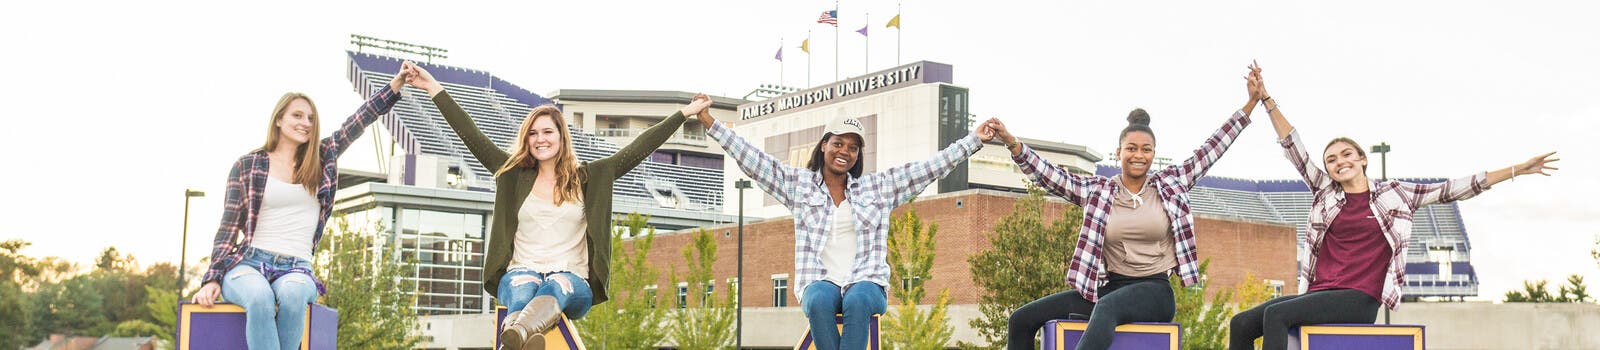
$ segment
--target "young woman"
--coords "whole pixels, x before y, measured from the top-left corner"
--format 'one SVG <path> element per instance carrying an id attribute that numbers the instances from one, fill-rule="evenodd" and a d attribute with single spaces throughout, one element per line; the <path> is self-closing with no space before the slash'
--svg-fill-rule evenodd
<path id="1" fill-rule="evenodd" d="M 1156 143 L 1148 114 L 1141 109 L 1132 110 L 1128 118 L 1130 124 L 1121 131 L 1116 154 L 1120 161 L 1121 173 L 1114 177 L 1076 175 L 1056 167 L 1016 140 L 999 120 L 990 120 L 988 125 L 1011 152 L 1013 161 L 1042 188 L 1083 208 L 1084 216 L 1079 238 L 1067 272 L 1067 281 L 1074 289 L 1041 298 L 1021 307 L 1009 316 L 1008 349 L 1033 349 L 1035 334 L 1051 319 L 1069 319 L 1072 314 L 1087 315 L 1089 323 L 1076 349 L 1105 349 L 1110 347 L 1116 325 L 1137 322 L 1171 322 L 1175 312 L 1175 300 L 1167 278 L 1174 269 L 1185 286 L 1199 282 L 1192 216 L 1187 194 L 1250 122 L 1249 116 L 1259 93 L 1253 77 L 1246 76 L 1249 100 L 1184 163 L 1152 171 Z"/>
<path id="2" fill-rule="evenodd" d="M 426 91 L 446 120 L 477 160 L 496 175 L 495 213 L 484 271 L 483 289 L 512 311 L 500 336 L 506 349 L 544 349 L 543 333 L 553 326 L 563 313 L 571 319 L 581 319 L 592 305 L 606 302 L 610 258 L 611 198 L 614 181 L 635 167 L 674 134 L 687 117 L 704 111 L 711 103 L 706 95 L 695 96 L 690 104 L 639 135 L 634 142 L 611 156 L 582 164 L 573 152 L 572 139 L 560 110 L 551 104 L 533 108 L 518 130 L 518 139 L 509 154 L 498 147 L 476 127 L 475 123 L 427 71 L 411 64 L 407 67 L 414 72 L 408 83 Z"/>
<path id="3" fill-rule="evenodd" d="M 864 126 L 855 118 L 840 117 L 830 123 L 815 147 L 805 168 L 787 166 L 717 122 L 707 111 L 697 116 L 709 134 L 725 149 L 732 160 L 767 193 L 791 210 L 795 219 L 795 261 L 796 289 L 817 349 L 867 349 L 867 329 L 871 315 L 884 313 L 886 306 L 886 291 L 890 269 L 887 262 L 887 236 L 890 212 L 942 177 L 983 146 L 979 139 L 986 141 L 993 138 L 993 133 L 986 129 L 960 139 L 929 160 L 897 166 L 878 173 L 863 175 Z M 843 332 L 835 332 L 835 314 L 844 314 Z"/>
<path id="4" fill-rule="evenodd" d="M 1303 177 L 1313 194 L 1306 240 L 1312 252 L 1307 259 L 1300 262 L 1299 276 L 1305 293 L 1272 299 L 1233 316 L 1230 330 L 1230 349 L 1252 349 L 1255 338 L 1263 338 L 1263 349 L 1286 349 L 1288 329 L 1297 325 L 1327 323 L 1374 323 L 1380 305 L 1394 309 L 1401 299 L 1406 254 L 1412 226 L 1413 212 L 1427 205 L 1467 199 L 1489 189 L 1492 185 L 1519 175 L 1535 174 L 1550 175 L 1544 170 L 1556 170 L 1548 164 L 1557 161 L 1551 152 L 1514 165 L 1439 183 L 1421 184 L 1391 180 L 1375 181 L 1366 176 L 1367 159 L 1362 147 L 1351 139 L 1340 137 L 1328 142 L 1320 161 L 1328 171 L 1317 168 L 1305 149 L 1297 130 L 1291 126 L 1262 84 L 1261 102 L 1268 112 L 1285 155 Z M 1260 67 L 1252 67 L 1252 75 L 1261 82 Z"/>
<path id="5" fill-rule="evenodd" d="M 329 218 L 337 185 L 337 159 L 368 125 L 387 112 L 402 97 L 398 92 L 409 71 L 402 70 L 381 90 L 376 93 L 331 136 L 318 140 L 320 116 L 310 98 L 300 93 L 285 93 L 272 110 L 265 145 L 239 158 L 229 172 L 223 217 L 216 236 L 210 265 L 202 280 L 203 286 L 193 297 L 193 302 L 210 307 L 220 294 L 227 301 L 238 304 L 246 310 L 246 336 L 249 349 L 298 349 L 302 336 L 307 305 L 325 290 L 309 269 L 313 252 L 322 235 L 325 222 Z"/>

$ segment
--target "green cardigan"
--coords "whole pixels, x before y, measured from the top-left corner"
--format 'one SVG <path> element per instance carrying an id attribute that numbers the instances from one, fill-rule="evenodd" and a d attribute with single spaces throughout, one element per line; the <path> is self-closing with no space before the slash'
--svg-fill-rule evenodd
<path id="1" fill-rule="evenodd" d="M 584 216 L 587 223 L 587 247 L 589 254 L 589 275 L 587 280 L 593 291 L 593 306 L 608 301 L 608 287 L 611 257 L 612 197 L 614 181 L 638 165 L 674 134 L 687 118 L 679 112 L 675 113 L 643 132 L 630 144 L 611 156 L 580 165 L 579 170 L 584 206 Z M 518 225 L 518 212 L 531 190 L 537 172 L 535 167 L 518 167 L 497 176 L 493 220 L 481 287 L 490 295 L 498 297 L 497 291 L 500 280 L 506 272 L 514 251 L 514 238 Z M 496 145 L 478 129 L 468 114 L 445 92 L 441 92 L 432 98 L 444 118 L 479 162 L 492 172 L 497 172 L 511 155 Z"/>

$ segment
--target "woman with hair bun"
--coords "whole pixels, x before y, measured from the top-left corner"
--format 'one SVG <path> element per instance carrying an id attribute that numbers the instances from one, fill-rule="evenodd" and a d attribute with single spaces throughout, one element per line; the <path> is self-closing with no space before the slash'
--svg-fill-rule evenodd
<path id="1" fill-rule="evenodd" d="M 1115 326 L 1136 322 L 1170 322 L 1175 314 L 1175 299 L 1168 279 L 1174 271 L 1186 287 L 1201 281 L 1188 192 L 1213 164 L 1217 162 L 1242 130 L 1250 124 L 1249 116 L 1261 94 L 1257 78 L 1246 75 L 1249 101 L 1182 163 L 1152 170 L 1156 142 L 1149 113 L 1135 108 L 1128 116 L 1129 125 L 1120 132 L 1116 154 L 1122 173 L 1113 177 L 1073 174 L 1051 164 L 1015 138 L 997 118 L 985 123 L 1010 152 L 1013 160 L 1038 186 L 1083 208 L 1084 215 L 1074 255 L 1070 259 L 1066 280 L 1073 289 L 1043 297 L 1020 307 L 1009 316 L 1008 349 L 1032 349 L 1035 335 L 1050 319 L 1087 318 L 1088 324 L 1076 349 L 1106 349 L 1111 347 Z"/>

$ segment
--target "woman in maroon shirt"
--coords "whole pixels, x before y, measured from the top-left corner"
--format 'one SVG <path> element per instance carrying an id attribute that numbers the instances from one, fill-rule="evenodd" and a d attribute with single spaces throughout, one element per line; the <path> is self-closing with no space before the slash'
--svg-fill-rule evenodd
<path id="1" fill-rule="evenodd" d="M 1263 349 L 1283 349 L 1287 347 L 1288 329 L 1298 325 L 1336 323 L 1373 323 L 1380 305 L 1394 309 L 1399 302 L 1407 249 L 1414 211 L 1427 205 L 1471 198 L 1497 183 L 1519 175 L 1534 174 L 1550 175 L 1544 170 L 1556 170 L 1548 164 L 1557 160 L 1551 152 L 1511 166 L 1438 183 L 1421 184 L 1390 180 L 1373 181 L 1364 174 L 1367 158 L 1360 145 L 1348 138 L 1336 138 L 1325 146 L 1322 161 L 1325 171 L 1317 168 L 1305 150 L 1297 132 L 1287 121 L 1261 82 L 1261 103 L 1266 107 L 1286 156 L 1302 175 L 1313 195 L 1306 235 L 1311 254 L 1300 265 L 1301 284 L 1306 286 L 1306 293 L 1272 299 L 1233 316 L 1230 327 L 1230 349 L 1251 349 L 1256 338 L 1263 338 Z M 1261 81 L 1259 65 L 1250 68 L 1257 81 Z"/>

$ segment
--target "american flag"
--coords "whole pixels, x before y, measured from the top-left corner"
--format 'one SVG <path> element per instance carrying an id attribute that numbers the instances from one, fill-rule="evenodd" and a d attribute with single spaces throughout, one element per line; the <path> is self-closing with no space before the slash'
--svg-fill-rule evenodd
<path id="1" fill-rule="evenodd" d="M 831 24 L 835 26 L 838 26 L 837 11 L 835 10 L 831 10 L 827 11 L 823 11 L 818 19 L 817 23 L 824 23 Z"/>

